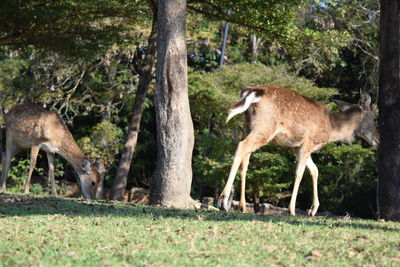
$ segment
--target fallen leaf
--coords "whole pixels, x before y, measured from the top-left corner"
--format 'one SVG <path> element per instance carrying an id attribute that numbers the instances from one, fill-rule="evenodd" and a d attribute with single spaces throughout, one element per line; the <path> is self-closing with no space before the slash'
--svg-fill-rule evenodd
<path id="1" fill-rule="evenodd" d="M 320 251 L 316 250 L 312 250 L 310 253 L 310 256 L 319 258 L 323 256 L 323 253 Z"/>
<path id="2" fill-rule="evenodd" d="M 347 258 L 352 258 L 357 255 L 356 254 L 356 253 L 352 251 L 349 251 L 347 256 L 349 257 Z"/>

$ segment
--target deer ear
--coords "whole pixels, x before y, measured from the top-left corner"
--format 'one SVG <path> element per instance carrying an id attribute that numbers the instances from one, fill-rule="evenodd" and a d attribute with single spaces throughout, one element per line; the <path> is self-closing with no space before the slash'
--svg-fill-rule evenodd
<path id="1" fill-rule="evenodd" d="M 85 158 L 83 158 L 82 161 L 82 167 L 85 172 L 89 172 L 91 169 L 91 165 L 89 161 Z"/>
<path id="2" fill-rule="evenodd" d="M 362 93 L 360 96 L 359 105 L 363 108 L 369 108 L 371 104 L 371 97 L 370 95 L 366 93 Z"/>
<path id="3" fill-rule="evenodd" d="M 335 100 L 334 98 L 333 102 L 338 106 L 341 111 L 345 111 L 349 109 L 355 105 L 344 101 L 339 100 Z"/>

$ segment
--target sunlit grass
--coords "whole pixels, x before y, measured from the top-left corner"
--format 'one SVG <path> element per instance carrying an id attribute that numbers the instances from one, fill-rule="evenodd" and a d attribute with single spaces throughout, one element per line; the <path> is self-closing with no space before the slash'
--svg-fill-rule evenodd
<path id="1" fill-rule="evenodd" d="M 253 266 L 280 265 L 284 266 L 317 265 L 337 266 L 350 265 L 381 265 L 400 266 L 400 223 L 340 218 L 339 219 L 313 218 L 299 216 L 265 215 L 202 211 L 190 211 L 158 208 L 114 202 L 93 202 L 71 199 L 0 194 L 0 266 L 121 266 L 125 265 L 136 266 L 194 265 Z"/>

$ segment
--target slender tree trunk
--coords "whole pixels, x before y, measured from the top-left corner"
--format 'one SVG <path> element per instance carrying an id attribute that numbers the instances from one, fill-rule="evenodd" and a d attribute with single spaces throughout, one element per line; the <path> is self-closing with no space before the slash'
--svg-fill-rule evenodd
<path id="1" fill-rule="evenodd" d="M 190 112 L 188 94 L 187 67 L 186 34 L 186 0 L 171 0 L 167 1 L 159 0 L 158 5 L 158 17 L 157 62 L 156 67 L 157 83 L 155 95 L 155 100 L 157 131 L 157 142 L 158 148 L 156 169 L 151 179 L 150 196 L 150 204 L 171 207 L 186 208 L 194 204 L 190 196 L 190 192 L 192 177 L 191 159 L 194 142 L 194 131 Z"/>
<path id="2" fill-rule="evenodd" d="M 254 207 L 254 211 L 255 213 L 259 213 L 260 211 L 260 190 L 258 182 L 255 182 L 253 185 L 253 191 Z"/>
<path id="3" fill-rule="evenodd" d="M 250 42 L 251 58 L 251 63 L 253 64 L 257 62 L 258 54 L 258 48 L 260 44 L 261 40 L 261 39 L 256 36 L 255 34 L 251 34 L 250 38 Z"/>
<path id="4" fill-rule="evenodd" d="M 399 11 L 399 2 L 396 0 L 389 0 L 385 1 L 381 0 L 380 29 L 380 61 L 379 84 L 379 124 L 381 132 L 379 155 L 379 174 L 378 197 L 378 210 L 380 218 L 391 220 L 400 220 L 400 118 L 400 78 L 399 74 L 400 68 L 400 40 L 399 32 L 400 28 Z"/>
<path id="5" fill-rule="evenodd" d="M 133 113 L 130 122 L 126 139 L 120 160 L 117 173 L 113 183 L 113 200 L 122 200 L 124 196 L 126 186 L 127 186 L 128 175 L 134 151 L 136 146 L 143 109 L 143 105 L 145 101 L 148 88 L 152 78 L 152 69 L 153 69 L 156 51 L 157 27 L 157 10 L 154 2 L 153 9 L 153 21 L 151 33 L 148 42 L 148 46 L 143 67 L 141 69 L 140 77 L 133 108 Z"/>
<path id="6" fill-rule="evenodd" d="M 4 168 L 5 160 L 5 147 L 6 149 L 5 143 L 6 133 L 5 124 L 3 128 L 0 124 L 0 163 L 2 167 L 3 168 Z M 3 119 L 4 121 L 4 114 L 2 106 L 0 106 L 0 115 Z M 2 184 L 1 177 L 0 178 L 0 184 Z"/>
<path id="7" fill-rule="evenodd" d="M 0 127 L 0 163 L 2 167 L 3 169 L 5 165 L 5 139 L 5 128 Z M 1 177 L 0 178 L 0 184 L 2 184 Z"/>

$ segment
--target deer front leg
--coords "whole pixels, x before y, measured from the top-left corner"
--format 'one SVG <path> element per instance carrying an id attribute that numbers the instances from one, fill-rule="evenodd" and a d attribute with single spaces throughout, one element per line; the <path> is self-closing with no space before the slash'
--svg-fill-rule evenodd
<path id="1" fill-rule="evenodd" d="M 57 196 L 56 184 L 55 183 L 54 164 L 54 153 L 52 153 L 48 152 L 47 155 L 49 171 L 49 175 L 51 182 L 51 186 L 52 194 L 55 196 Z"/>
<path id="2" fill-rule="evenodd" d="M 24 184 L 24 193 L 27 194 L 29 193 L 30 187 L 30 183 L 32 174 L 36 164 L 38 153 L 40 149 L 40 147 L 38 146 L 35 146 L 31 147 L 30 166 L 29 172 Z"/>
<path id="3" fill-rule="evenodd" d="M 244 212 L 246 212 L 246 200 L 245 196 L 246 180 L 246 175 L 248 168 L 250 157 L 251 153 L 248 153 L 244 158 L 241 165 L 241 170 L 240 174 L 241 178 L 241 190 L 239 206 L 241 211 Z"/>
<path id="4" fill-rule="evenodd" d="M 318 177 L 318 169 L 315 164 L 312 160 L 311 155 L 307 160 L 306 165 L 311 175 L 313 184 L 313 203 L 308 213 L 308 215 L 313 216 L 316 214 L 319 206 L 320 205 L 318 195 L 318 189 L 317 185 Z"/>
<path id="5" fill-rule="evenodd" d="M 309 156 L 304 154 L 303 149 L 300 149 L 298 155 L 298 161 L 296 169 L 296 175 L 294 184 L 291 198 L 289 206 L 289 211 L 291 215 L 295 215 L 295 208 L 296 202 L 299 186 L 303 176 L 307 160 Z"/>

